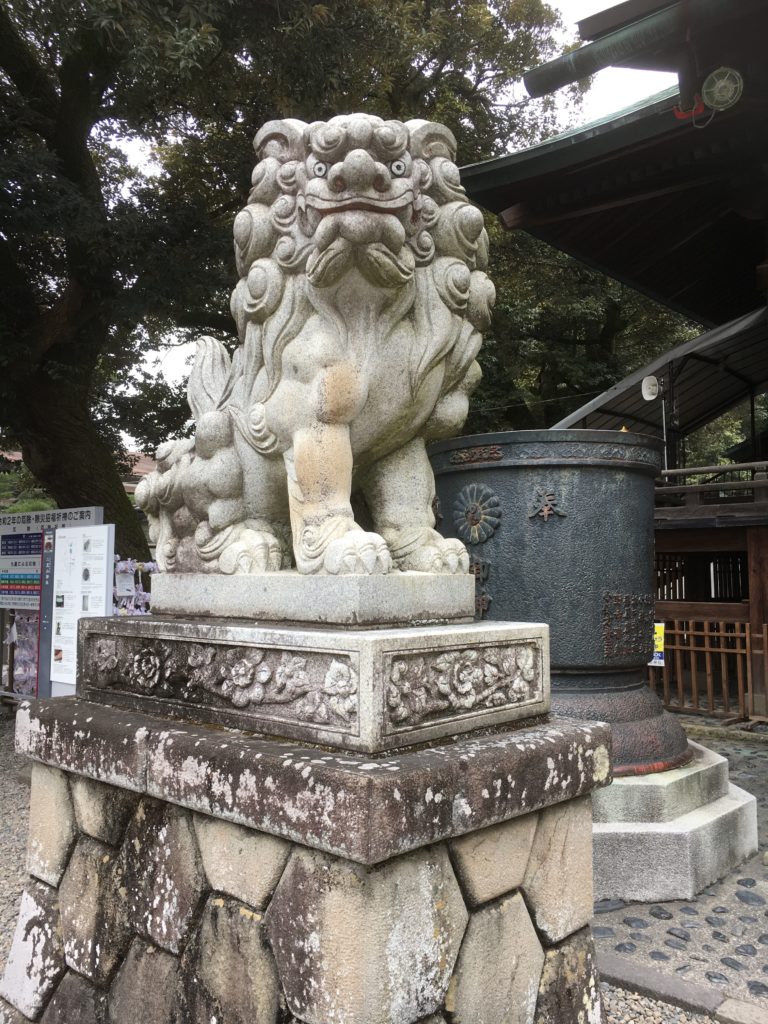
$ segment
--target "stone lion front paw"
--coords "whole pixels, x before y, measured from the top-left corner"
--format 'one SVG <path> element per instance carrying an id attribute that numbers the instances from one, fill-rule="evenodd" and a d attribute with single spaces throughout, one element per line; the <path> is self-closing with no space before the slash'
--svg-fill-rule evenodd
<path id="1" fill-rule="evenodd" d="M 242 531 L 237 540 L 225 547 L 219 556 L 218 563 L 219 571 L 227 575 L 242 574 L 256 574 L 279 571 L 283 566 L 283 549 L 279 540 L 274 535 L 264 532 L 247 529 Z"/>
<path id="2" fill-rule="evenodd" d="M 297 568 L 302 574 L 325 573 L 333 575 L 348 574 L 384 574 L 390 571 L 392 564 L 391 556 L 385 540 L 377 534 L 363 531 L 350 516 L 331 516 L 321 522 L 305 526 L 295 550 Z"/>
<path id="3" fill-rule="evenodd" d="M 246 523 L 237 524 L 217 533 L 212 531 L 208 523 L 201 523 L 195 532 L 195 543 L 198 555 L 209 567 L 208 571 L 216 571 L 227 575 L 244 574 L 256 574 L 278 571 L 289 566 L 289 556 L 282 540 L 268 529 L 256 528 Z"/>
<path id="4" fill-rule="evenodd" d="M 390 553 L 386 543 L 378 534 L 357 530 L 352 531 L 330 543 L 325 554 L 323 566 L 325 572 L 333 575 L 348 574 L 385 574 L 390 571 L 392 564 Z"/>
<path id="5" fill-rule="evenodd" d="M 458 540 L 444 538 L 434 531 L 430 529 L 419 543 L 408 545 L 406 550 L 399 552 L 397 544 L 393 545 L 394 558 L 399 569 L 422 572 L 456 574 L 469 572 L 469 555 L 464 545 Z"/>

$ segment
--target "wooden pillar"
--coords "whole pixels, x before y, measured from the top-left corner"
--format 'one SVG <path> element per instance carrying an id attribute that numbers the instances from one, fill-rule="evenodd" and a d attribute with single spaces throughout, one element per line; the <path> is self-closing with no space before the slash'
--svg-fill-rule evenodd
<path id="1" fill-rule="evenodd" d="M 768 689 L 765 668 L 765 653 L 763 649 L 763 624 L 768 622 L 768 527 L 762 526 L 747 527 L 747 548 L 750 606 L 750 625 L 752 649 L 751 661 L 753 704 L 754 714 L 764 716 L 768 714 Z"/>

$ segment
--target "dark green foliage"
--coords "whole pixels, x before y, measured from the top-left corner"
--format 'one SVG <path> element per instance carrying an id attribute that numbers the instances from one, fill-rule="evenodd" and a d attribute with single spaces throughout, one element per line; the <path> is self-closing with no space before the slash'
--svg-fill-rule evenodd
<path id="1" fill-rule="evenodd" d="M 55 507 L 55 503 L 47 493 L 39 486 L 30 472 L 19 462 L 7 463 L 8 468 L 0 473 L 0 506 L 3 512 L 27 512 L 47 509 Z"/>
<path id="2" fill-rule="evenodd" d="M 600 274 L 522 232 L 506 233 L 491 223 L 491 275 L 498 289 L 494 320 L 479 357 L 485 376 L 472 400 L 466 432 L 548 427 L 662 352 L 695 336 L 701 329 L 627 287 Z"/>
<path id="3" fill-rule="evenodd" d="M 186 392 L 186 384 L 169 384 L 162 375 L 142 370 L 133 375 L 130 390 L 125 389 L 111 396 L 110 405 L 116 416 L 121 429 L 139 442 L 142 451 L 153 452 L 168 439 L 189 436 L 193 428 Z"/>
<path id="4" fill-rule="evenodd" d="M 143 350 L 178 332 L 232 334 L 227 298 L 234 280 L 230 224 L 247 194 L 253 157 L 248 141 L 263 121 L 288 115 L 313 119 L 357 108 L 397 117 L 424 116 L 444 121 L 458 133 L 462 161 L 494 154 L 513 141 L 521 145 L 554 126 L 554 105 L 510 102 L 511 86 L 524 69 L 552 55 L 557 12 L 539 0 L 331 0 L 326 4 L 287 0 L 47 0 L 1 0 L 0 11 L 0 201 L 0 430 L 22 448 L 26 464 L 60 505 L 104 504 L 106 519 L 116 522 L 120 553 L 146 558 L 145 542 L 120 483 L 113 453 L 120 448 L 120 416 L 142 420 L 144 441 L 183 427 L 183 418 L 169 423 L 166 413 L 146 414 L 150 404 L 179 398 L 145 378 L 134 401 L 113 396 L 127 385 Z M 154 171 L 137 172 L 124 155 L 129 141 L 155 156 Z"/>

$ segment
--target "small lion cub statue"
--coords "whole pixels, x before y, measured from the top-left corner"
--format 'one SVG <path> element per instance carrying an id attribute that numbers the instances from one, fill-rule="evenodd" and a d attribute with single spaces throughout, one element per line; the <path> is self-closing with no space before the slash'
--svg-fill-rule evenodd
<path id="1" fill-rule="evenodd" d="M 456 141 L 447 127 L 417 119 L 403 123 L 362 113 L 310 124 L 290 119 L 266 123 L 253 142 L 258 157 L 248 201 L 233 223 L 239 281 L 230 300 L 240 342 L 232 357 L 222 341 L 201 338 L 187 391 L 196 426 L 194 439 L 167 442 L 157 452 L 158 468 L 137 487 L 136 502 L 147 513 L 160 567 L 168 572 L 265 573 L 295 566 L 303 574 L 386 573 L 396 569 L 444 573 L 467 572 L 469 556 L 460 541 L 443 539 L 434 529 L 434 480 L 425 447 L 429 441 L 456 435 L 466 419 L 469 394 L 481 377 L 476 358 L 496 294 L 486 273 L 488 241 L 481 212 L 467 201 L 455 163 Z M 371 512 L 375 533 L 356 524 L 349 497 L 359 488 Z"/>

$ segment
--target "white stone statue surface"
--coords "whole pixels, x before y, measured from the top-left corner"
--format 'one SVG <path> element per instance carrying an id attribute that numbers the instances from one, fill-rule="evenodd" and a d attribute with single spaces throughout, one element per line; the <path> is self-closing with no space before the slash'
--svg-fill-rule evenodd
<path id="1" fill-rule="evenodd" d="M 254 139 L 258 161 L 248 204 L 238 215 L 233 228 L 239 280 L 230 303 L 241 341 L 232 358 L 223 342 L 201 338 L 187 393 L 196 424 L 195 439 L 167 442 L 157 453 L 158 469 L 138 486 L 135 498 L 149 518 L 161 568 L 169 572 L 260 573 L 296 566 L 300 573 L 387 573 L 393 568 L 431 572 L 467 572 L 469 556 L 460 541 L 443 539 L 434 529 L 434 480 L 426 452 L 427 442 L 457 434 L 466 419 L 469 394 L 481 375 L 475 359 L 494 299 L 494 287 L 486 275 L 487 239 L 481 212 L 467 201 L 455 162 L 455 139 L 445 126 L 418 120 L 405 123 L 357 113 L 311 124 L 292 119 L 267 123 Z M 365 496 L 376 532 L 366 532 L 355 522 L 349 496 L 358 487 Z"/>

